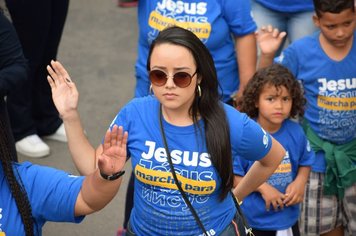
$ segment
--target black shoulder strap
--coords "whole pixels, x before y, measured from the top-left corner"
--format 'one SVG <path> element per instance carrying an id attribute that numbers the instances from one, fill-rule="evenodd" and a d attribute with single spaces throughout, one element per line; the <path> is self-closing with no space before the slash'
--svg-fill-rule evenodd
<path id="1" fill-rule="evenodd" d="M 160 128 L 161 134 L 164 144 L 168 161 L 170 166 L 171 172 L 173 176 L 175 183 L 177 186 L 185 202 L 189 208 L 195 219 L 198 224 L 202 230 L 204 234 L 204 235 L 208 236 L 208 234 L 197 213 L 193 207 L 186 194 L 183 190 L 179 181 L 178 181 L 172 161 L 168 147 L 168 146 L 165 134 L 163 127 L 162 120 L 162 108 L 160 104 L 159 114 Z"/>

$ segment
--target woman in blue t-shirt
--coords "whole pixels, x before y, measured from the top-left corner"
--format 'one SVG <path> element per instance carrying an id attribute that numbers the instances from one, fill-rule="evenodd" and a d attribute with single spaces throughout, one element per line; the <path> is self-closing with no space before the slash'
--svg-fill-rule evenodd
<path id="1" fill-rule="evenodd" d="M 85 178 L 68 174 L 62 171 L 47 167 L 31 164 L 30 162 L 18 163 L 13 161 L 14 157 L 10 147 L 14 144 L 11 143 L 10 134 L 6 120 L 5 113 L 0 110 L 0 214 L 0 235 L 13 236 L 38 236 L 42 235 L 42 228 L 46 221 L 69 222 L 78 223 L 82 221 L 85 215 L 90 214 L 103 208 L 115 195 L 121 182 L 123 172 L 121 172 L 126 159 L 126 149 L 127 133 L 123 133 L 122 128 L 115 127 L 105 135 L 103 152 L 98 157 L 98 168 L 93 168 L 93 172 Z"/>
<path id="2" fill-rule="evenodd" d="M 150 82 L 146 68 L 146 62 L 150 45 L 157 36 L 160 31 L 169 25 L 176 25 L 190 30 L 196 34 L 209 50 L 213 58 L 217 72 L 217 77 L 219 81 L 219 93 L 223 102 L 232 105 L 235 98 L 241 96 L 243 89 L 249 78 L 251 78 L 256 68 L 257 53 L 256 52 L 256 42 L 254 34 L 257 28 L 255 23 L 251 15 L 251 9 L 250 2 L 246 0 L 209 0 L 205 1 L 195 0 L 153 0 L 145 1 L 138 1 L 138 16 L 139 36 L 137 45 L 138 51 L 135 67 L 136 86 L 135 87 L 135 97 L 141 97 L 149 95 Z M 131 177 L 128 187 L 126 201 L 124 228 L 126 228 L 128 219 L 132 206 L 133 178 Z"/>
<path id="3" fill-rule="evenodd" d="M 127 143 L 127 152 L 130 157 L 135 178 L 134 197 L 134 207 L 131 214 L 128 230 L 131 235 L 203 235 L 236 235 L 234 221 L 236 210 L 231 192 L 234 179 L 232 168 L 232 162 L 238 155 L 257 162 L 246 177 L 234 191 L 235 196 L 242 199 L 261 183 L 265 181 L 278 165 L 285 153 L 283 147 L 271 137 L 255 122 L 232 107 L 223 103 L 219 100 L 217 76 L 213 60 L 208 50 L 198 37 L 190 31 L 179 27 L 170 27 L 160 32 L 152 43 L 148 54 L 147 65 L 153 95 L 134 99 L 122 108 L 110 126 L 120 125 L 130 134 Z M 67 131 L 70 150 L 75 162 L 81 173 L 89 173 L 93 170 L 96 158 L 95 151 L 84 134 L 77 109 L 78 93 L 68 74 L 59 62 L 52 62 L 53 70 L 49 67 L 50 79 L 54 101 L 63 119 Z M 101 152 L 103 145 L 99 145 L 97 152 Z"/>

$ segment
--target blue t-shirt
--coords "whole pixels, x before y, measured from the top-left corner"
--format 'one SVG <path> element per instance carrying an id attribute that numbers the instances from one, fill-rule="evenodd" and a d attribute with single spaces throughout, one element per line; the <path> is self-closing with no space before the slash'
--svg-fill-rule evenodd
<path id="1" fill-rule="evenodd" d="M 14 164 L 14 171 L 21 179 L 28 196 L 31 205 L 34 222 L 34 235 L 38 236 L 42 235 L 42 227 L 46 221 L 65 222 L 73 222 L 78 223 L 82 221 L 83 217 L 75 217 L 74 212 L 76 200 L 81 188 L 84 177 L 73 176 L 61 171 L 51 168 L 32 164 L 28 162 L 20 164 Z M 13 198 L 6 180 L 4 174 L 2 167 L 0 165 L 0 187 L 1 191 L 0 202 L 0 232 L 5 232 L 6 236 L 14 236 L 25 235 L 23 223 L 14 198 Z"/>
<path id="2" fill-rule="evenodd" d="M 261 0 L 255 0 L 262 5 L 267 8 L 284 13 L 292 13 L 306 11 L 313 11 L 314 9 L 313 1 L 311 0 Z M 303 27 L 302 25 L 299 27 Z"/>
<path id="3" fill-rule="evenodd" d="M 279 130 L 271 135 L 287 150 L 286 155 L 277 169 L 268 179 L 267 183 L 275 188 L 282 193 L 285 193 L 287 186 L 296 178 L 299 166 L 310 166 L 314 161 L 315 156 L 310 146 L 300 125 L 290 120 L 285 120 Z M 280 211 L 276 211 L 272 208 L 268 211 L 266 211 L 265 202 L 260 193 L 258 192 L 253 192 L 245 198 L 241 207 L 245 215 L 250 226 L 255 229 L 264 230 L 281 230 L 289 228 L 295 224 L 299 216 L 299 204 L 287 207 Z M 244 176 L 250 168 L 254 162 L 239 158 L 234 164 L 234 173 L 241 176 Z"/>
<path id="4" fill-rule="evenodd" d="M 134 231 L 138 235 L 198 235 L 202 233 L 176 186 L 171 173 L 160 131 L 159 120 L 159 102 L 155 97 L 149 96 L 135 99 L 125 106 L 116 117 L 112 124 L 122 125 L 129 134 L 127 146 L 135 177 L 134 207 L 131 213 L 130 222 Z M 232 196 L 228 195 L 223 201 L 219 200 L 221 181 L 207 151 L 205 139 L 194 125 L 186 126 L 175 126 L 163 120 L 163 124 L 169 149 L 176 172 L 182 186 L 194 208 L 197 212 L 205 227 L 213 235 L 219 235 L 222 231 L 232 220 L 236 211 Z M 224 105 L 231 131 L 231 144 L 233 158 L 240 155 L 252 160 L 258 160 L 263 157 L 269 152 L 271 145 L 271 137 L 254 121 L 230 106 Z M 204 135 L 204 124 L 200 119 L 199 124 Z"/>
<path id="5" fill-rule="evenodd" d="M 356 68 L 355 64 L 356 58 L 356 33 L 354 33 L 352 47 L 348 55 L 342 61 L 336 61 L 332 59 L 325 53 L 320 44 L 319 38 L 320 32 L 317 32 L 312 35 L 308 36 L 296 41 L 283 51 L 280 57 L 276 58 L 275 61 L 282 64 L 288 68 L 301 83 L 303 87 L 307 101 L 307 105 L 304 117 L 309 123 L 313 131 L 321 138 L 335 144 L 344 144 L 356 139 Z M 313 171 L 320 172 L 325 172 L 325 159 L 320 151 L 312 168 Z"/>
<path id="6" fill-rule="evenodd" d="M 207 0 L 203 1 L 199 0 L 159 0 L 151 0 L 149 1 L 139 1 L 138 12 L 139 33 L 138 50 L 138 58 L 136 64 L 136 75 L 137 81 L 135 95 L 137 97 L 146 96 L 149 92 L 149 81 L 146 66 L 149 47 L 160 31 L 170 25 L 176 25 L 190 30 L 196 34 L 206 45 L 213 57 L 217 72 L 219 81 L 223 91 L 223 101 L 231 100 L 229 96 L 238 89 L 239 81 L 238 69 L 233 37 L 230 35 L 243 36 L 252 33 L 257 29 L 256 25 L 251 16 L 251 9 L 249 1 L 243 0 Z"/>

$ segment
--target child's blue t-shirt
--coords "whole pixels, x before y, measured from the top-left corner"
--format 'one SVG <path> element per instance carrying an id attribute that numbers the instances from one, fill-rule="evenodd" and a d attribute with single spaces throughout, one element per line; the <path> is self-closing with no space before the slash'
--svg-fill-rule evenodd
<path id="1" fill-rule="evenodd" d="M 304 117 L 308 122 L 315 133 L 321 138 L 335 144 L 344 144 L 356 139 L 356 68 L 355 64 L 356 58 L 356 33 L 354 33 L 352 47 L 348 55 L 340 61 L 336 61 L 332 59 L 325 53 L 320 44 L 319 38 L 320 32 L 317 32 L 312 35 L 308 36 L 296 41 L 283 51 L 281 55 L 275 59 L 275 62 L 280 63 L 288 68 L 302 84 L 307 101 L 307 105 Z M 312 167 L 313 171 L 320 172 L 325 172 L 325 159 L 322 152 L 318 152 L 316 160 Z"/>
<path id="2" fill-rule="evenodd" d="M 168 26 L 175 25 L 188 29 L 195 33 L 208 48 L 213 58 L 217 72 L 219 82 L 223 91 L 223 101 L 225 102 L 231 99 L 230 96 L 239 86 L 239 80 L 238 67 L 235 50 L 235 44 L 232 35 L 239 36 L 243 36 L 255 32 L 257 27 L 251 16 L 251 9 L 250 2 L 245 0 L 207 0 L 203 1 L 197 0 L 153 0 L 149 1 L 139 1 L 138 10 L 139 35 L 138 46 L 138 57 L 136 63 L 136 75 L 137 81 L 135 95 L 137 97 L 145 96 L 149 94 L 149 83 L 147 70 L 146 66 L 149 48 L 152 42 L 157 36 L 159 32 Z"/>
<path id="3" fill-rule="evenodd" d="M 122 125 L 129 134 L 127 146 L 135 177 L 134 207 L 130 219 L 130 224 L 137 235 L 198 235 L 202 233 L 193 216 L 183 199 L 174 182 L 170 169 L 160 131 L 159 120 L 159 102 L 154 96 L 134 99 L 119 112 L 112 124 Z M 175 126 L 163 120 L 163 125 L 169 149 L 176 172 L 182 186 L 194 208 L 197 212 L 206 229 L 213 235 L 219 235 L 232 220 L 236 210 L 231 194 L 220 202 L 219 196 L 221 185 L 221 180 L 210 159 L 206 146 L 204 132 L 204 122 L 200 119 L 198 128 L 193 125 L 185 126 Z M 259 160 L 269 152 L 271 145 L 271 138 L 257 123 L 230 106 L 224 105 L 230 127 L 231 137 L 231 147 L 233 158 L 240 155 L 252 160 Z"/>
<path id="4" fill-rule="evenodd" d="M 42 228 L 46 221 L 63 222 L 73 222 L 78 223 L 82 221 L 83 217 L 75 217 L 75 204 L 83 182 L 84 177 L 74 176 L 62 171 L 51 168 L 32 164 L 28 162 L 20 164 L 14 164 L 14 172 L 20 177 L 30 202 L 34 221 L 34 235 L 38 236 L 42 235 Z M 25 235 L 23 223 L 15 201 L 10 191 L 9 185 L 5 178 L 3 170 L 0 165 L 0 187 L 1 191 L 0 202 L 0 232 L 4 232 L 8 236 L 12 236 Z"/>
<path id="5" fill-rule="evenodd" d="M 289 1 L 283 0 L 257 0 L 255 1 L 266 7 L 275 11 L 278 11 L 282 13 L 294 13 L 306 11 L 313 11 L 314 9 L 313 1 L 311 0 L 287 0 Z M 300 27 L 304 27 L 301 24 Z"/>
<path id="6" fill-rule="evenodd" d="M 286 150 L 286 155 L 274 173 L 268 178 L 267 183 L 275 188 L 282 193 L 285 193 L 286 189 L 291 182 L 293 182 L 297 175 L 299 167 L 304 166 L 310 166 L 314 161 L 315 156 L 303 131 L 300 125 L 290 120 L 285 120 L 279 130 L 272 135 Z M 272 206 L 268 212 L 266 209 L 264 200 L 259 192 L 253 192 L 245 198 L 241 207 L 250 226 L 255 229 L 264 230 L 282 230 L 292 227 L 298 219 L 300 211 L 299 209 L 300 205 L 299 204 L 287 207 L 286 206 L 283 210 L 275 211 Z M 234 173 L 237 175 L 244 176 L 251 167 L 254 162 L 239 158 L 234 163 Z"/>

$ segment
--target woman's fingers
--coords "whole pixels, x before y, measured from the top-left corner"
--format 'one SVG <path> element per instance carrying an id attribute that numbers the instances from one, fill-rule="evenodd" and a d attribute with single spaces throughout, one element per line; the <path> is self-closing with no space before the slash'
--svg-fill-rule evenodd
<path id="1" fill-rule="evenodd" d="M 128 137 L 128 132 L 126 131 L 124 131 L 124 134 L 122 140 L 121 146 L 126 148 Z"/>
<path id="2" fill-rule="evenodd" d="M 59 80 L 63 80 L 63 77 L 60 69 L 59 68 L 58 63 L 59 65 L 59 62 L 52 60 L 51 61 L 51 67 L 52 67 L 54 71 L 57 76 L 57 77 Z"/>
<path id="3" fill-rule="evenodd" d="M 57 73 L 62 77 L 65 82 L 70 83 L 71 81 L 70 77 L 68 73 L 62 64 L 58 61 L 52 61 L 53 63 L 54 68 Z"/>
<path id="4" fill-rule="evenodd" d="M 56 87 L 55 83 L 54 82 L 54 81 L 51 76 L 48 75 L 47 78 L 47 80 L 51 88 L 52 89 Z"/>
<path id="5" fill-rule="evenodd" d="M 128 132 L 124 130 L 122 126 L 119 126 L 118 129 L 118 146 L 119 144 L 120 148 L 124 148 L 126 149 L 127 140 L 128 136 Z"/>
<path id="6" fill-rule="evenodd" d="M 111 131 L 111 146 L 115 146 L 119 144 L 118 143 L 119 137 L 118 139 L 119 133 L 117 125 L 114 125 Z"/>
<path id="7" fill-rule="evenodd" d="M 128 133 L 125 130 L 125 133 L 122 126 L 120 126 L 114 125 L 111 130 L 109 129 L 107 130 L 104 141 L 103 145 L 105 149 L 107 149 L 114 146 L 121 148 L 125 146 L 127 142 Z"/>
<path id="8" fill-rule="evenodd" d="M 51 60 L 51 65 L 49 65 L 47 66 L 47 70 L 49 74 L 52 79 L 52 84 L 54 87 L 60 85 L 61 83 L 65 83 L 66 84 L 70 87 L 73 87 L 74 85 L 68 73 L 60 62 Z M 50 84 L 51 86 L 51 81 L 49 80 L 48 80 Z"/>
<path id="9" fill-rule="evenodd" d="M 48 70 L 49 76 L 50 76 L 52 81 L 54 85 L 58 85 L 59 83 L 58 76 L 51 66 L 48 65 L 47 68 L 47 72 Z"/>
<path id="10" fill-rule="evenodd" d="M 110 148 L 111 144 L 111 131 L 109 128 L 105 134 L 103 145 L 103 149 L 104 151 Z"/>
<path id="11" fill-rule="evenodd" d="M 47 70 L 52 78 L 57 85 L 63 83 L 71 83 L 71 80 L 67 71 L 66 71 L 61 63 L 57 61 L 53 61 L 53 59 L 50 64 L 50 67 L 48 64 L 47 69 Z"/>

